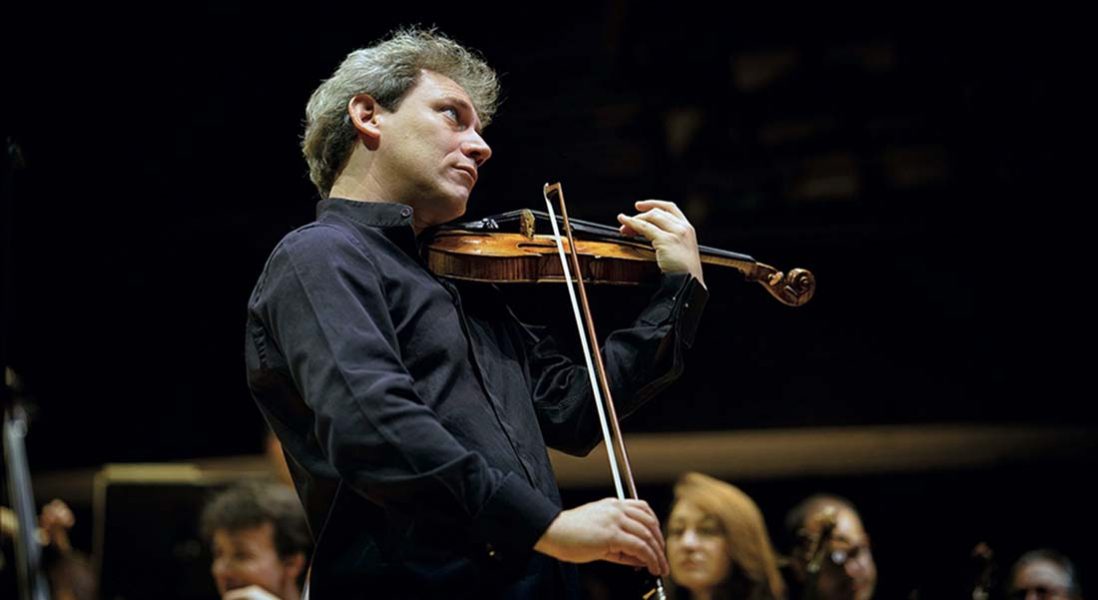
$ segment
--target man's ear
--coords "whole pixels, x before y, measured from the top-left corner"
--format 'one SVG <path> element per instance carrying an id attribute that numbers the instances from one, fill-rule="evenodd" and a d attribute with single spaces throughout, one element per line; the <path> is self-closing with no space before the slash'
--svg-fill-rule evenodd
<path id="1" fill-rule="evenodd" d="M 348 104 L 348 112 L 353 125 L 369 149 L 376 149 L 381 133 L 379 116 L 384 110 L 373 97 L 365 93 L 352 96 Z"/>

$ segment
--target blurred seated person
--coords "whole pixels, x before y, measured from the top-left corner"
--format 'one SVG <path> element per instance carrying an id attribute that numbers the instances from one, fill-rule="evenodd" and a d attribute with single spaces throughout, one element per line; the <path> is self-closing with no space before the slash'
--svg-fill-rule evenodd
<path id="1" fill-rule="evenodd" d="M 672 583 L 669 590 L 672 598 L 690 598 L 698 600 L 725 599 L 780 600 L 785 598 L 784 586 L 762 514 L 753 500 L 736 487 L 703 474 L 689 472 L 677 482 L 666 534 L 666 544 Z"/>
<path id="2" fill-rule="evenodd" d="M 54 499 L 42 508 L 35 537 L 42 548 L 42 564 L 52 597 L 56 600 L 91 600 L 97 597 L 97 584 L 90 561 L 87 556 L 72 546 L 68 533 L 75 524 L 75 518 L 69 506 L 59 499 Z M 17 537 L 19 528 L 15 514 L 7 507 L 0 507 L 0 539 Z M 4 566 L 2 556 L 0 556 L 0 566 Z"/>
<path id="3" fill-rule="evenodd" d="M 1019 558 L 1012 567 L 1008 583 L 1008 599 L 1013 600 L 1083 600 L 1082 591 L 1076 574 L 1076 570 L 1070 559 L 1055 550 L 1047 549 L 1040 549 L 1028 552 Z"/>
<path id="4" fill-rule="evenodd" d="M 214 497 L 203 510 L 201 518 L 202 536 L 211 542 L 213 558 L 211 569 L 218 591 L 223 600 L 300 600 L 307 559 L 311 546 L 311 539 L 300 502 L 293 490 L 276 483 L 249 482 L 231 487 Z"/>
<path id="5" fill-rule="evenodd" d="M 786 515 L 785 527 L 788 541 L 790 545 L 788 571 L 791 599 L 798 600 L 867 600 L 873 597 L 877 579 L 877 572 L 868 537 L 858 512 L 850 501 L 836 495 L 818 494 L 809 497 L 799 503 Z M 821 534 L 826 534 L 826 544 L 820 544 Z"/>

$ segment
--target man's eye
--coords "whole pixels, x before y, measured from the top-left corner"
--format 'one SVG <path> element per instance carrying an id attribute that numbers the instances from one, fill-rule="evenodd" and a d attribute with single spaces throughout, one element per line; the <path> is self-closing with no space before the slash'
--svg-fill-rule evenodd
<path id="1" fill-rule="evenodd" d="M 459 119 L 459 113 L 455 107 L 444 107 L 443 112 L 449 115 L 453 120 L 458 121 Z"/>

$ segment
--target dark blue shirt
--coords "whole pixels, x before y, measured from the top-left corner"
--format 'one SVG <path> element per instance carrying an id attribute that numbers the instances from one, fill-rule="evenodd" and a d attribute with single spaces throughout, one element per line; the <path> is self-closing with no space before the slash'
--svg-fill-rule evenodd
<path id="1" fill-rule="evenodd" d="M 330 199 L 318 204 L 318 220 L 287 235 L 273 251 L 249 301 L 246 348 L 249 385 L 263 414 L 280 439 L 316 541 L 311 584 L 313 599 L 365 597 L 561 597 L 574 593 L 574 571 L 531 550 L 560 509 L 561 503 L 546 446 L 582 456 L 602 439 L 585 367 L 558 352 L 551 338 L 539 339 L 513 315 L 493 285 L 456 283 L 433 276 L 420 259 L 409 206 Z M 665 275 L 651 302 L 631 328 L 611 333 L 602 350 L 620 414 L 631 413 L 679 375 L 707 294 L 690 275 Z"/>

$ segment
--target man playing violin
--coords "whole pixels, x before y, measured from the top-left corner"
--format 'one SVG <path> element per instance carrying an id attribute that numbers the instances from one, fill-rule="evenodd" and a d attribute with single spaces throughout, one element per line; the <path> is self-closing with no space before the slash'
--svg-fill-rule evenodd
<path id="1" fill-rule="evenodd" d="M 656 575 L 668 573 L 659 521 L 645 501 L 607 499 L 564 511 L 545 447 L 582 455 L 598 444 L 600 431 L 585 369 L 557 351 L 551 338 L 539 338 L 517 320 L 492 286 L 456 283 L 431 274 L 420 257 L 416 238 L 424 229 L 459 218 L 491 150 L 481 134 L 494 112 L 499 87 L 494 73 L 477 55 L 433 31 L 401 30 L 372 47 L 353 52 L 309 100 L 303 147 L 311 178 L 322 196 L 316 221 L 288 234 L 272 252 L 249 301 L 246 348 L 249 385 L 262 412 L 280 439 L 316 543 L 310 587 L 313 598 L 402 597 L 574 597 L 579 593 L 574 563 L 603 560 L 641 567 Z M 603 348 L 610 384 L 625 416 L 677 378 L 707 297 L 693 228 L 674 203 L 651 200 L 636 203 L 639 214 L 620 217 L 622 232 L 650 239 L 663 274 L 658 290 L 631 328 L 610 334 Z"/>

